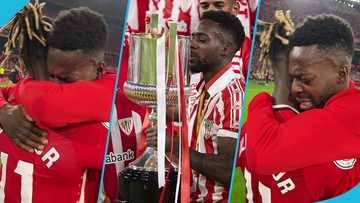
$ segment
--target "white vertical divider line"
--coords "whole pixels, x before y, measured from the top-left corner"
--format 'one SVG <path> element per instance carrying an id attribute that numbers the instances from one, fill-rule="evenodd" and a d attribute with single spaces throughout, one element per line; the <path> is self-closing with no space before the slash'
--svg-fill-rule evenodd
<path id="1" fill-rule="evenodd" d="M 166 41 L 165 34 L 157 40 L 157 46 L 156 62 L 157 80 L 157 108 L 157 148 L 158 172 L 158 184 L 159 188 L 165 186 L 165 150 L 166 128 L 166 84 L 165 80 L 166 76 L 166 68 L 165 59 L 166 55 L 165 46 L 165 39 Z"/>
<path id="2" fill-rule="evenodd" d="M 180 115 L 181 113 L 185 113 L 186 112 L 181 112 L 180 108 L 181 101 L 180 94 L 180 80 L 179 80 L 181 72 L 180 74 L 179 64 L 180 66 L 178 43 L 178 38 L 176 35 L 175 46 L 175 69 L 177 85 L 177 92 L 178 98 L 177 96 L 178 104 L 178 112 L 180 113 L 179 115 L 178 113 L 179 119 L 179 143 L 179 151 L 178 174 L 177 178 L 176 187 L 175 199 L 174 203 L 177 203 L 178 201 L 180 185 L 181 175 L 181 170 L 182 146 L 182 138 L 181 140 L 182 134 L 182 123 L 180 117 Z"/>

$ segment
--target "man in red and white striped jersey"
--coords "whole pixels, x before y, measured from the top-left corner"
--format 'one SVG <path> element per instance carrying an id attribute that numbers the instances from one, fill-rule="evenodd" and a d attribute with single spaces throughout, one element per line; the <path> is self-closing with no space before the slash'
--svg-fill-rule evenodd
<path id="1" fill-rule="evenodd" d="M 231 61 L 235 53 L 241 45 L 244 38 L 244 33 L 243 28 L 239 20 L 234 16 L 229 13 L 221 11 L 212 11 L 204 13 L 202 17 L 198 29 L 192 34 L 190 66 L 192 73 L 203 73 L 203 79 L 197 83 L 195 94 L 191 96 L 190 101 L 191 101 L 189 110 L 190 116 L 189 126 L 191 139 L 190 161 L 193 174 L 192 178 L 191 199 L 192 202 L 227 202 L 228 194 L 228 188 L 231 178 L 232 161 L 234 155 L 238 128 L 243 97 L 243 86 L 241 78 L 241 73 L 234 70 Z"/>
<path id="2" fill-rule="evenodd" d="M 209 11 L 203 15 L 197 30 L 192 33 L 192 39 L 190 45 L 191 54 L 190 61 L 190 68 L 194 75 L 191 79 L 192 94 L 189 99 L 189 107 L 188 112 L 189 116 L 190 158 L 190 164 L 192 171 L 191 196 L 191 202 L 227 202 L 232 169 L 240 118 L 244 92 L 243 87 L 242 73 L 233 68 L 231 61 L 234 55 L 241 45 L 245 36 L 243 28 L 239 19 L 227 12 L 221 11 Z M 151 128 L 147 130 L 147 141 L 149 145 L 156 146 L 156 128 Z"/>

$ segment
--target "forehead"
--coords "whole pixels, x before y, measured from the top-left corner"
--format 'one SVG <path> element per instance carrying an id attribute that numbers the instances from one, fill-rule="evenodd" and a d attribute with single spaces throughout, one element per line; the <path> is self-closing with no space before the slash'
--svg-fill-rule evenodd
<path id="1" fill-rule="evenodd" d="M 80 50 L 69 51 L 65 51 L 58 49 L 50 47 L 48 52 L 48 56 L 54 61 L 59 62 L 68 63 L 76 61 L 81 61 L 88 57 Z"/>
<path id="2" fill-rule="evenodd" d="M 302 60 L 312 58 L 315 56 L 316 57 L 318 57 L 320 51 L 315 44 L 310 46 L 296 46 L 291 49 L 290 54 L 290 60 Z"/>
<path id="3" fill-rule="evenodd" d="M 230 1 L 231 0 L 200 0 L 200 4 L 206 4 L 221 3 L 226 3 Z"/>
<path id="4" fill-rule="evenodd" d="M 329 52 L 318 49 L 317 45 L 312 45 L 308 46 L 296 46 L 291 49 L 289 56 L 289 71 L 290 73 L 299 72 L 311 72 L 322 69 L 328 69 L 336 65 L 334 60 L 334 56 Z"/>
<path id="5" fill-rule="evenodd" d="M 63 51 L 59 49 L 49 47 L 48 56 L 49 70 L 51 71 L 53 70 L 57 72 L 60 71 L 64 71 L 71 70 L 77 65 L 89 60 L 89 57 L 82 52 L 81 50 L 67 51 Z"/>
<path id="6" fill-rule="evenodd" d="M 208 34 L 218 31 L 218 23 L 215 22 L 210 20 L 204 19 L 206 20 L 201 20 L 197 28 L 194 33 L 208 33 Z"/>

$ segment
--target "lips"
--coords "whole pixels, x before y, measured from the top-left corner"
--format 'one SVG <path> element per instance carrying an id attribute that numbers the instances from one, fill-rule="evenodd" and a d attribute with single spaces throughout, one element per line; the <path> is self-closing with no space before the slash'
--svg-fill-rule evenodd
<path id="1" fill-rule="evenodd" d="M 313 103 L 310 99 L 304 98 L 296 98 L 297 103 L 299 104 L 299 108 L 303 110 L 304 111 L 309 110 L 315 108 L 314 104 Z"/>
<path id="2" fill-rule="evenodd" d="M 196 58 L 194 57 L 190 57 L 189 62 L 191 64 L 195 63 L 196 62 Z"/>
<path id="3" fill-rule="evenodd" d="M 189 61 L 190 63 L 194 63 L 197 59 L 198 58 L 196 54 L 193 52 L 190 53 L 190 57 Z"/>

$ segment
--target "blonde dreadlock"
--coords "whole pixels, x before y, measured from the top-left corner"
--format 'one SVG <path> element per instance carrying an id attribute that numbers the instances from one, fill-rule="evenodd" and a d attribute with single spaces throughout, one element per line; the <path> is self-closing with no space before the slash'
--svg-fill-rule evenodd
<path id="1" fill-rule="evenodd" d="M 270 59 L 271 46 L 272 42 L 276 39 L 280 40 L 283 45 L 288 45 L 289 43 L 288 37 L 295 31 L 295 26 L 291 18 L 290 13 L 291 15 L 290 10 L 286 10 L 285 14 L 283 10 L 276 10 L 275 13 L 275 17 L 277 21 L 275 22 L 270 23 L 270 22 L 259 21 L 260 25 L 263 25 L 265 28 L 263 32 L 261 33 L 260 38 L 260 49 L 261 47 L 259 60 L 260 64 L 260 68 L 259 72 L 265 71 L 266 68 L 272 69 L 271 68 L 272 65 Z M 280 24 L 282 24 L 285 31 L 285 33 L 279 33 L 279 30 L 276 29 L 276 26 Z"/>
<path id="2" fill-rule="evenodd" d="M 42 10 L 45 4 L 44 2 L 40 3 L 36 0 L 34 4 L 30 3 L 21 10 L 0 32 L 9 27 L 9 32 L 7 41 L 4 46 L 5 50 L 4 53 L 5 59 L 1 62 L 0 67 L 2 67 L 9 58 L 13 51 L 18 48 L 20 53 L 20 55 L 29 74 L 33 74 L 33 65 L 36 60 L 46 60 L 47 47 L 46 43 L 48 34 L 52 28 L 52 22 L 50 18 L 43 15 Z"/>

